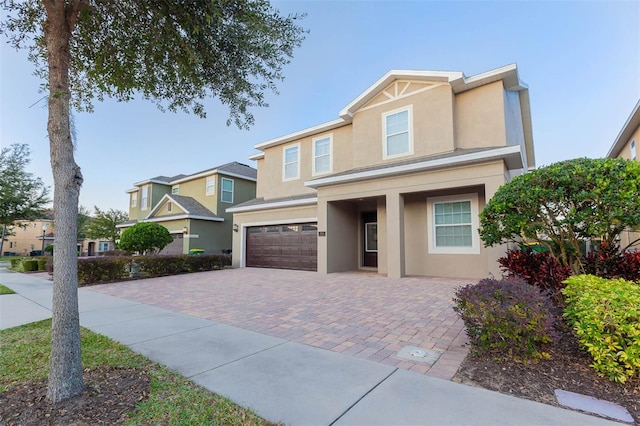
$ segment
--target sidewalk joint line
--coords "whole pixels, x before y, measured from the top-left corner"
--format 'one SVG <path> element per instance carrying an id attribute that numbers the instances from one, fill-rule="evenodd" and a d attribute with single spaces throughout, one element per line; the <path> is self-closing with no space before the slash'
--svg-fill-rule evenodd
<path id="1" fill-rule="evenodd" d="M 394 370 L 386 376 L 374 386 L 369 390 L 350 406 L 332 422 L 328 426 L 332 426 L 337 422 L 355 406 L 381 384 L 385 381 L 398 370 L 398 368 L 394 368 Z"/>
<path id="2" fill-rule="evenodd" d="M 196 376 L 218 369 L 245 359 L 263 352 L 267 351 L 285 344 L 291 341 L 284 341 L 284 342 L 265 348 L 255 352 L 236 359 L 220 365 L 214 367 L 207 370 L 202 371 L 187 377 L 189 380 Z"/>

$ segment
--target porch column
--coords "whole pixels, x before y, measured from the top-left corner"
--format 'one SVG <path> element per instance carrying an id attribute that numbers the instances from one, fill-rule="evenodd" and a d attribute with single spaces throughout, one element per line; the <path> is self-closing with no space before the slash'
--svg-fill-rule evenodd
<path id="1" fill-rule="evenodd" d="M 328 243 L 327 230 L 328 204 L 326 199 L 318 197 L 317 208 L 317 224 L 318 228 L 317 247 L 317 272 L 323 274 L 327 274 L 329 270 L 328 267 L 327 251 Z"/>
<path id="2" fill-rule="evenodd" d="M 404 226 L 404 197 L 398 193 L 388 193 L 386 196 L 386 228 L 387 245 L 386 249 L 387 263 L 387 276 L 391 278 L 400 278 L 405 276 L 405 249 Z"/>

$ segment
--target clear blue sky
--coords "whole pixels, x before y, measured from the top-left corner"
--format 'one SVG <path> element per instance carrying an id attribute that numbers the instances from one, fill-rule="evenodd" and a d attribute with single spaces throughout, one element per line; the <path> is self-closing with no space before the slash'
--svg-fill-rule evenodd
<path id="1" fill-rule="evenodd" d="M 288 1 L 272 3 L 284 13 L 308 13 L 303 25 L 311 31 L 285 70 L 286 79 L 279 85 L 280 96 L 268 94 L 269 108 L 254 110 L 256 124 L 248 131 L 226 126 L 227 110 L 215 98 L 207 101 L 208 118 L 203 120 L 191 115 L 160 112 L 153 104 L 142 101 L 120 103 L 109 100 L 96 104 L 93 114 L 75 113 L 76 159 L 86 179 L 80 197 L 81 206 L 127 210 L 128 196 L 124 193 L 138 181 L 158 175 L 190 174 L 235 160 L 255 166 L 247 157 L 255 152 L 254 144 L 337 118 L 340 110 L 390 69 L 454 70 L 471 75 L 516 62 L 522 79 L 529 85 L 537 163 L 542 165 L 579 156 L 600 157 L 605 155 L 640 96 L 640 2 L 634 1 L 522 1 L 472 2 Z M 3 41 L 1 49 L 0 144 L 29 143 L 33 154 L 30 170 L 52 185 L 46 127 L 46 102 L 38 102 L 40 81 L 31 75 L 32 67 L 24 53 L 11 50 Z"/>

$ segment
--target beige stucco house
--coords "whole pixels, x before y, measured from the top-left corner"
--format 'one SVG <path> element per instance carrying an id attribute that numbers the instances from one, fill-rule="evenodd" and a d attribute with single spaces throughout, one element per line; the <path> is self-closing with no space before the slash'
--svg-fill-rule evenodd
<path id="1" fill-rule="evenodd" d="M 455 277 L 483 277 L 490 273 L 499 274 L 497 258 L 504 254 L 504 248 L 483 248 L 478 233 L 478 214 L 497 189 L 512 177 L 535 166 L 528 88 L 520 79 L 515 64 L 469 77 L 460 72 L 394 70 L 387 73 L 343 109 L 335 120 L 255 145 L 260 152 L 250 158 L 257 161 L 257 198 L 229 209 L 239 230 L 233 237 L 234 267 L 269 267 L 314 270 L 323 273 L 359 270 L 370 270 L 393 277 L 420 275 Z"/>
<path id="2" fill-rule="evenodd" d="M 186 254 L 193 248 L 203 249 L 207 253 L 218 253 L 230 251 L 232 246 L 232 214 L 225 211 L 229 207 L 256 198 L 256 169 L 244 164 L 233 162 L 189 175 L 179 175 L 171 177 L 160 176 L 134 183 L 135 187 L 127 191 L 129 195 L 129 221 L 117 226 L 123 230 L 138 222 L 156 222 L 167 228 L 175 240 L 162 250 L 161 254 Z"/>
<path id="3" fill-rule="evenodd" d="M 53 220 L 48 218 L 43 218 L 30 221 L 18 221 L 14 222 L 13 226 L 8 227 L 8 232 L 3 243 L 2 255 L 7 256 L 28 256 L 32 253 L 40 255 L 44 248 L 48 245 L 53 243 L 54 238 L 53 234 L 54 228 Z"/>
<path id="4" fill-rule="evenodd" d="M 622 158 L 636 161 L 640 161 L 638 155 L 640 140 L 640 100 L 635 106 L 629 117 L 627 119 L 607 154 L 608 158 Z M 631 241 L 635 241 L 640 238 L 640 232 L 631 230 L 627 230 L 620 235 L 620 239 L 621 247 L 627 247 Z M 640 249 L 640 243 L 635 245 L 631 248 Z"/>

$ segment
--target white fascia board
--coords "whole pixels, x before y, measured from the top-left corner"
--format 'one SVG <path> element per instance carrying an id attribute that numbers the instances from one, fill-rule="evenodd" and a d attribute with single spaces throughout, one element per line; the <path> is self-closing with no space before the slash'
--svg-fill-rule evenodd
<path id="1" fill-rule="evenodd" d="M 360 181 L 391 176 L 432 169 L 457 166 L 482 161 L 504 158 L 508 156 L 518 155 L 522 163 L 520 146 L 506 146 L 508 147 L 499 148 L 488 151 L 484 151 L 445 158 L 437 159 L 385 168 L 364 171 L 346 175 L 330 177 L 307 181 L 304 183 L 306 187 L 316 188 L 329 185 Z"/>
<path id="2" fill-rule="evenodd" d="M 200 172 L 196 174 L 187 176 L 170 182 L 171 185 L 174 185 L 193 180 L 202 177 L 213 175 L 218 173 L 218 169 L 210 169 L 212 170 L 207 170 Z"/>
<path id="3" fill-rule="evenodd" d="M 132 226 L 136 224 L 134 223 L 130 223 L 124 224 L 125 223 L 116 225 L 116 228 L 127 228 Z"/>
<path id="4" fill-rule="evenodd" d="M 394 81 L 400 79 L 413 79 L 437 81 L 447 82 L 453 79 L 464 77 L 461 72 L 442 71 L 398 70 L 391 70 L 373 84 L 344 108 L 339 112 L 340 117 L 346 120 L 351 118 L 354 112 Z"/>
<path id="5" fill-rule="evenodd" d="M 161 199 L 150 211 L 144 219 L 145 220 L 149 219 L 159 208 L 166 199 L 170 198 L 169 195 L 170 194 L 165 194 Z M 186 212 L 187 211 L 183 208 L 182 210 Z M 176 201 L 172 199 L 172 201 L 174 201 L 175 202 Z"/>
<path id="6" fill-rule="evenodd" d="M 224 218 L 217 217 L 215 218 L 203 216 L 199 216 L 187 214 L 172 216 L 165 217 L 159 217 L 148 219 L 141 220 L 140 222 L 162 222 L 183 219 L 194 219 L 210 221 L 223 222 Z"/>
<path id="7" fill-rule="evenodd" d="M 255 149 L 262 150 L 308 136 L 338 128 L 350 123 L 350 120 L 340 118 L 319 125 L 308 128 L 261 143 L 254 146 Z"/>
<path id="8" fill-rule="evenodd" d="M 260 153 L 254 154 L 248 157 L 250 161 L 251 160 L 256 160 L 263 159 L 265 155 L 264 152 L 262 152 Z"/>
<path id="9" fill-rule="evenodd" d="M 236 213 L 253 211 L 260 210 L 264 210 L 293 207 L 317 204 L 317 197 L 311 197 L 313 198 L 308 198 L 296 200 L 290 200 L 284 201 L 259 204 L 249 206 L 245 206 L 228 208 L 226 210 L 227 213 Z"/>
<path id="10" fill-rule="evenodd" d="M 151 183 L 154 183 L 164 185 L 170 185 L 170 183 L 169 182 L 152 179 L 148 179 L 138 182 L 134 183 L 134 185 L 139 186 Z"/>
<path id="11" fill-rule="evenodd" d="M 128 190 L 125 191 L 125 193 L 129 193 L 138 192 L 139 190 L 139 188 L 135 187 L 137 188 L 132 188 Z"/>
<path id="12" fill-rule="evenodd" d="M 221 175 L 242 179 L 254 182 L 258 181 L 256 180 L 258 179 L 246 176 L 228 172 L 224 171 L 218 171 L 218 174 Z"/>
<path id="13" fill-rule="evenodd" d="M 630 139 L 631 135 L 640 125 L 640 101 L 638 101 L 629 117 L 627 119 L 624 125 L 621 129 L 613 144 L 608 152 L 606 156 L 610 158 L 614 158 L 618 156 L 624 145 Z"/>

